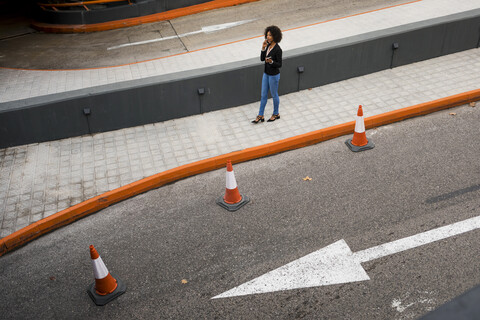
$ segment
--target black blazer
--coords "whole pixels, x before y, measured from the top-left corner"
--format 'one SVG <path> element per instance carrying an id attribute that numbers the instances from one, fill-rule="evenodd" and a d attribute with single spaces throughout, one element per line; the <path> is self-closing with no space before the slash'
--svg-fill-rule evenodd
<path id="1" fill-rule="evenodd" d="M 278 43 L 272 48 L 268 56 L 272 59 L 273 63 L 271 64 L 265 62 L 265 66 L 264 71 L 267 75 L 276 75 L 280 73 L 279 67 L 280 69 L 282 65 L 282 50 Z M 265 61 L 267 51 L 270 45 L 268 45 L 266 49 L 263 51 L 261 51 L 260 59 L 261 61 Z"/>

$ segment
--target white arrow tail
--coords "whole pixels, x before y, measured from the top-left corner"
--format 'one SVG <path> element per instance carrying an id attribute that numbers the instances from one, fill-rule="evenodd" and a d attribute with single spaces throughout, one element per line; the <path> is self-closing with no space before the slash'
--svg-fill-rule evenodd
<path id="1" fill-rule="evenodd" d="M 384 244 L 361 251 L 354 254 L 354 258 L 359 262 L 366 262 L 396 253 L 424 245 L 460 234 L 480 228 L 480 216 L 479 216 L 452 224 L 415 235 Z"/>
<path id="2" fill-rule="evenodd" d="M 218 31 L 234 27 L 245 24 L 256 20 L 254 19 L 250 19 L 252 20 L 246 20 L 228 23 L 223 24 L 215 25 L 204 27 L 202 27 L 202 32 L 207 33 L 215 32 Z"/>
<path id="3" fill-rule="evenodd" d="M 140 45 L 158 42 L 174 39 L 181 38 L 197 34 L 204 33 L 211 33 L 241 25 L 257 20 L 253 19 L 251 20 L 246 20 L 228 23 L 203 27 L 199 30 L 182 34 L 178 34 L 178 35 L 159 38 L 130 43 L 123 44 L 107 48 L 107 50 L 112 50 L 131 46 Z"/>

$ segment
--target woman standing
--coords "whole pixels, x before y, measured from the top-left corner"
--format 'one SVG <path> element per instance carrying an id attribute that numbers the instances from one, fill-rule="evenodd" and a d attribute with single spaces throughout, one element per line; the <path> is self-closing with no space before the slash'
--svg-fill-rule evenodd
<path id="1" fill-rule="evenodd" d="M 282 50 L 278 44 L 282 39 L 282 31 L 276 26 L 270 26 L 265 29 L 265 39 L 262 45 L 260 60 L 265 62 L 264 72 L 262 80 L 261 99 L 260 107 L 258 115 L 252 123 L 264 122 L 264 111 L 268 97 L 268 91 L 270 91 L 274 105 L 274 111 L 268 122 L 271 122 L 280 119 L 279 108 L 279 103 L 278 88 L 280 77 L 280 69 L 282 65 Z"/>

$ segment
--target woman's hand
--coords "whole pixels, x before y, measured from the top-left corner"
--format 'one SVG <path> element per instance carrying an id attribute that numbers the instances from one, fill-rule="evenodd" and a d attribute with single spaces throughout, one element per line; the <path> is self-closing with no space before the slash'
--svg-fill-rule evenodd
<path id="1" fill-rule="evenodd" d="M 267 39 L 265 39 L 262 45 L 262 50 L 265 50 L 268 44 Z"/>
<path id="2" fill-rule="evenodd" d="M 265 59 L 266 62 L 270 64 L 273 63 L 273 60 L 269 57 Z"/>

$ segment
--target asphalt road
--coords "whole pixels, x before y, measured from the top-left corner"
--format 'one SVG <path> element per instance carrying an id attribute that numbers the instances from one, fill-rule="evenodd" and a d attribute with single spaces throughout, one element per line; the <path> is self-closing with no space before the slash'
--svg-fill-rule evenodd
<path id="1" fill-rule="evenodd" d="M 375 149 L 353 154 L 345 145 L 342 137 L 312 146 L 233 166 L 240 191 L 251 198 L 251 202 L 233 214 L 216 205 L 215 200 L 224 194 L 225 170 L 221 169 L 179 181 L 117 204 L 38 239 L 24 247 L 0 258 L 0 313 L 10 319 L 46 318 L 93 319 L 350 319 L 415 319 L 460 294 L 480 284 L 480 229 L 361 264 L 371 279 L 366 281 L 220 299 L 210 298 L 342 239 L 355 252 L 480 215 L 480 185 L 479 140 L 480 107 L 461 106 L 456 108 L 367 131 L 367 135 L 376 145 Z M 127 284 L 127 292 L 104 307 L 96 307 L 85 291 L 94 280 L 88 247 L 94 244 L 110 271 Z M 308 175 L 312 180 L 303 180 Z"/>
<path id="2" fill-rule="evenodd" d="M 408 2 L 408 0 L 261 0 L 261 1 L 220 9 L 174 19 L 127 28 L 92 33 L 76 34 L 49 34 L 38 32 L 28 27 L 28 21 L 7 11 L 0 13 L 0 67 L 44 69 L 74 69 L 112 66 L 162 57 L 261 35 L 267 25 L 275 24 L 284 29 L 297 27 Z M 205 27 L 222 24 L 240 22 L 241 20 L 249 22 L 216 32 L 194 33 Z M 161 38 L 167 38 L 167 40 L 113 49 L 108 48 Z"/>

